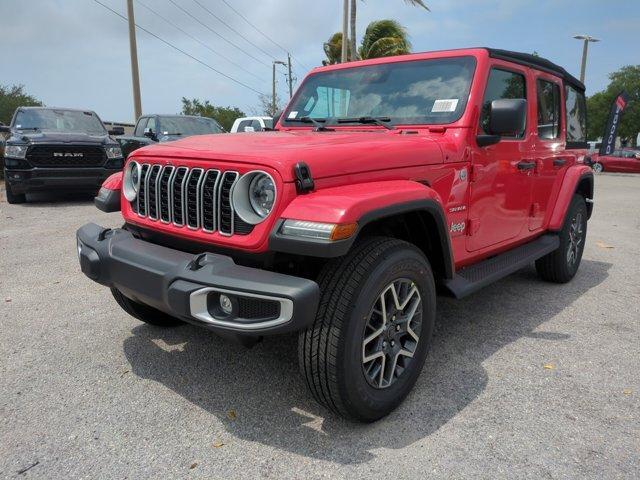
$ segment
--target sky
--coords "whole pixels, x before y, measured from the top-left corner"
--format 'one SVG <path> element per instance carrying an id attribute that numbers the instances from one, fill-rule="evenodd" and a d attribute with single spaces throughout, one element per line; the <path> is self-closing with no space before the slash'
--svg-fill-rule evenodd
<path id="1" fill-rule="evenodd" d="M 184 52 L 179 52 L 146 32 L 138 29 L 137 36 L 143 113 L 180 113 L 182 97 L 207 99 L 216 105 L 237 106 L 248 114 L 260 112 L 259 92 L 271 94 L 272 60 L 286 60 L 286 50 L 293 55 L 294 76 L 301 81 L 310 68 L 320 65 L 324 57 L 322 45 L 333 33 L 341 29 L 342 0 L 225 0 L 267 36 L 262 35 L 221 0 L 134 0 L 136 23 Z M 608 74 L 625 65 L 640 64 L 640 0 L 426 0 L 431 12 L 407 5 L 401 0 L 367 0 L 358 2 L 358 40 L 370 21 L 387 18 L 396 20 L 406 27 L 415 52 L 453 48 L 485 46 L 538 54 L 564 67 L 578 78 L 583 44 L 572 35 L 586 33 L 602 40 L 590 45 L 585 82 L 588 96 L 603 89 L 608 85 Z M 24 84 L 26 91 L 50 106 L 94 109 L 104 120 L 130 122 L 134 121 L 127 22 L 92 0 L 0 0 L 2 55 L 0 66 L 0 85 Z M 99 0 L 125 17 L 127 0 Z M 278 94 L 287 97 L 285 69 L 278 66 Z"/>

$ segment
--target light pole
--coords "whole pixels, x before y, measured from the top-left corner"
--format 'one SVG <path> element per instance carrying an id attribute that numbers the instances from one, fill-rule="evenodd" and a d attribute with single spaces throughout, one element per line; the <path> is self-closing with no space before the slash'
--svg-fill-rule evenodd
<path id="1" fill-rule="evenodd" d="M 131 62 L 132 82 L 134 106 L 134 116 L 135 114 L 134 123 L 141 115 L 141 102 L 140 87 L 138 65 L 137 50 L 134 13 L 133 0 L 127 0 L 128 21 L 129 31 L 130 52 Z"/>
<path id="2" fill-rule="evenodd" d="M 343 7 L 343 13 L 342 36 L 341 61 L 342 64 L 348 62 L 348 42 L 349 44 L 348 34 L 349 0 L 344 0 Z"/>
<path id="3" fill-rule="evenodd" d="M 581 65 L 580 81 L 584 84 L 585 77 L 586 63 L 587 59 L 588 45 L 589 42 L 596 42 L 600 41 L 600 40 L 589 35 L 574 35 L 573 37 L 574 39 L 583 40 L 584 44 L 583 45 L 583 49 Z"/>
<path id="4" fill-rule="evenodd" d="M 272 66 L 272 110 L 274 117 L 277 109 L 276 96 L 276 64 L 287 66 L 287 63 L 282 61 L 274 60 Z"/>

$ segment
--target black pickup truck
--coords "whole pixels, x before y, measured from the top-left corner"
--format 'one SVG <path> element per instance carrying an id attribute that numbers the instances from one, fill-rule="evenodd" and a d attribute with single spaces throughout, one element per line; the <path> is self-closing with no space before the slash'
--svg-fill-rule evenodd
<path id="1" fill-rule="evenodd" d="M 136 124 L 133 136 L 118 135 L 117 139 L 121 146 L 125 158 L 133 151 L 144 146 L 159 142 L 167 142 L 195 135 L 225 133 L 223 128 L 213 119 L 207 117 L 178 115 L 144 115 L 139 118 Z"/>
<path id="2" fill-rule="evenodd" d="M 92 111 L 61 108 L 21 107 L 15 110 L 10 126 L 0 126 L 0 133 L 8 134 L 3 154 L 6 195 L 8 203 L 22 203 L 26 201 L 26 194 L 33 191 L 55 190 L 97 192 L 103 181 L 112 174 L 122 170 L 124 160 L 120 146 L 110 135 L 121 133 L 121 129 L 112 131 L 108 131 L 96 113 Z"/>

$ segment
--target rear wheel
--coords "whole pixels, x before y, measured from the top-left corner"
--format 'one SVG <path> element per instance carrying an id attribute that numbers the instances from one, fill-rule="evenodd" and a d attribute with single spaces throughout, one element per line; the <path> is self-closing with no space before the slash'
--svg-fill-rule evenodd
<path id="1" fill-rule="evenodd" d="M 26 201 L 26 194 L 14 194 L 12 191 L 10 186 L 8 182 L 5 183 L 7 202 L 10 204 L 18 204 L 25 203 Z"/>
<path id="2" fill-rule="evenodd" d="M 130 315 L 144 322 L 155 326 L 164 327 L 171 327 L 179 325 L 183 323 L 182 321 L 161 311 L 147 305 L 134 301 L 123 295 L 120 291 L 115 288 L 111 288 L 111 292 L 113 296 L 122 309 Z"/>
<path id="3" fill-rule="evenodd" d="M 300 368 L 310 390 L 318 402 L 337 413 L 354 420 L 370 422 L 385 416 L 398 406 L 413 387 L 422 369 L 430 345 L 435 317 L 435 286 L 430 265 L 420 250 L 407 242 L 386 238 L 371 238 L 357 245 L 346 257 L 334 260 L 325 267 L 319 279 L 322 296 L 314 325 L 299 335 L 299 358 Z"/>
<path id="4" fill-rule="evenodd" d="M 597 173 L 600 173 L 604 171 L 604 167 L 601 163 L 597 162 L 592 165 L 592 169 Z"/>
<path id="5" fill-rule="evenodd" d="M 587 212 L 585 200 L 581 195 L 574 195 L 568 210 L 563 227 L 559 234 L 560 244 L 559 248 L 536 261 L 536 269 L 539 276 L 545 280 L 557 283 L 566 283 L 572 279 L 578 270 L 582 256 L 586 239 L 587 227 Z"/>

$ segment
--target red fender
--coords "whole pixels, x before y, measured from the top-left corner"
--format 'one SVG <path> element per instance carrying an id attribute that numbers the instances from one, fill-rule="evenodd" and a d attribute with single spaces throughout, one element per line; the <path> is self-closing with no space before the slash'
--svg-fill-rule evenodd
<path id="1" fill-rule="evenodd" d="M 118 172 L 111 175 L 103 182 L 102 187 L 111 190 L 121 190 L 122 182 L 123 172 Z"/>
<path id="2" fill-rule="evenodd" d="M 355 184 L 324 189 L 304 195 L 297 196 L 285 209 L 280 218 L 343 224 L 348 223 L 358 222 L 366 213 L 383 209 L 392 205 L 400 204 L 422 200 L 432 200 L 442 205 L 440 197 L 433 189 L 417 182 L 406 180 L 399 180 L 395 181 L 385 181 Z"/>
<path id="3" fill-rule="evenodd" d="M 583 192 L 587 198 L 593 198 L 593 172 L 591 168 L 585 165 L 575 165 L 568 169 L 564 177 L 562 185 L 555 204 L 555 207 L 551 215 L 548 229 L 552 231 L 557 231 L 561 230 L 563 225 L 566 214 L 572 199 L 582 181 L 585 180 L 588 182 L 588 188 Z M 591 206 L 587 204 L 589 215 L 591 214 Z"/>

